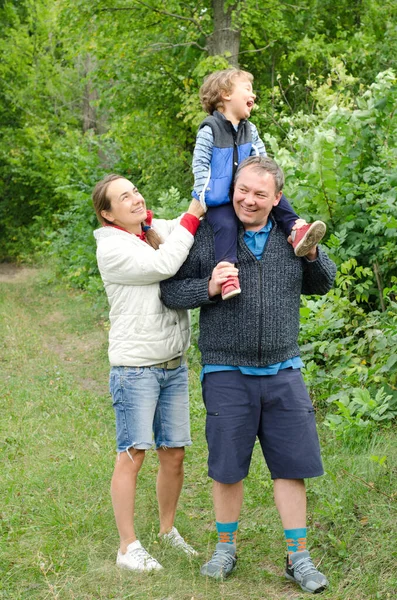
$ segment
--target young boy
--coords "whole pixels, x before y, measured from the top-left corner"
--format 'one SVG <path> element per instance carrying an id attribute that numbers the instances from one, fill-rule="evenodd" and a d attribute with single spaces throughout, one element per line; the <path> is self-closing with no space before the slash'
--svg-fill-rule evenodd
<path id="1" fill-rule="evenodd" d="M 216 262 L 225 261 L 237 264 L 237 245 L 238 223 L 231 201 L 231 189 L 235 172 L 239 163 L 249 156 L 257 154 L 266 156 L 266 150 L 255 126 L 248 121 L 256 98 L 252 88 L 253 77 L 250 73 L 234 68 L 213 72 L 206 78 L 200 89 L 200 98 L 203 108 L 209 115 L 201 124 L 197 135 L 193 158 L 194 189 L 192 194 L 207 210 L 207 219 L 214 232 Z M 273 208 L 272 213 L 277 223 L 288 237 L 290 235 L 296 256 L 305 256 L 324 236 L 326 229 L 325 223 L 319 221 L 309 224 L 299 218 L 283 194 L 278 206 Z M 228 278 L 222 287 L 222 299 L 225 300 L 241 293 L 238 277 Z"/>

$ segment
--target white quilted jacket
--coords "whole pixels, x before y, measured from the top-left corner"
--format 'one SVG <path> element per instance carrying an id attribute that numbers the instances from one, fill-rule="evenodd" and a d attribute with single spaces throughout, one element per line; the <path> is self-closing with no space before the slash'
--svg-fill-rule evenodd
<path id="1" fill-rule="evenodd" d="M 164 241 L 157 251 L 134 235 L 112 227 L 103 227 L 93 232 L 97 242 L 97 261 L 110 306 L 109 358 L 111 366 L 147 366 L 169 360 L 182 355 L 187 350 L 190 340 L 190 324 L 188 312 L 183 310 L 173 310 L 166 307 L 160 300 L 160 282 L 174 275 L 187 257 L 195 237 L 176 220 L 168 221 L 154 218 L 153 227 Z"/>

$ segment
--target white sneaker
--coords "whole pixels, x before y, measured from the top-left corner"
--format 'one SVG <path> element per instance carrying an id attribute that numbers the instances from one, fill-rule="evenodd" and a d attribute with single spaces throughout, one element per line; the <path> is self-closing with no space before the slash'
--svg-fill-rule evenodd
<path id="1" fill-rule="evenodd" d="M 142 546 L 138 539 L 136 541 L 128 545 L 126 554 L 122 554 L 119 548 L 116 563 L 118 567 L 132 570 L 145 571 L 157 570 L 162 569 L 162 567 L 159 562 L 148 553 Z"/>
<path id="2" fill-rule="evenodd" d="M 176 527 L 172 527 L 171 531 L 167 533 L 160 536 L 161 540 L 165 542 L 174 548 L 179 549 L 186 553 L 187 555 L 194 556 L 198 555 L 198 552 L 191 546 L 187 543 L 179 533 Z"/>

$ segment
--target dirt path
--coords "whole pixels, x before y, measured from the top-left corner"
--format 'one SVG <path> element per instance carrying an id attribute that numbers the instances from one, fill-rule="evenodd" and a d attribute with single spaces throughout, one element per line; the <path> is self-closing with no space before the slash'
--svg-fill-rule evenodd
<path id="1" fill-rule="evenodd" d="M 0 283 L 16 283 L 20 282 L 25 281 L 37 273 L 37 269 L 20 266 L 13 263 L 0 263 Z"/>
<path id="2" fill-rule="evenodd" d="M 107 332 L 102 323 L 100 323 L 91 302 L 82 294 L 48 284 L 42 270 L 10 263 L 0 263 L 0 284 L 2 288 L 2 296 L 6 305 L 13 307 L 13 314 L 7 320 L 4 330 L 4 341 L 6 346 L 9 330 L 18 329 L 18 337 L 24 339 L 32 335 L 37 335 L 37 345 L 32 352 L 44 359 L 45 355 L 51 360 L 55 358 L 83 390 L 87 390 L 99 395 L 107 394 L 107 373 L 108 369 L 107 352 Z M 15 340 L 11 337 L 9 341 L 10 347 L 16 348 Z"/>

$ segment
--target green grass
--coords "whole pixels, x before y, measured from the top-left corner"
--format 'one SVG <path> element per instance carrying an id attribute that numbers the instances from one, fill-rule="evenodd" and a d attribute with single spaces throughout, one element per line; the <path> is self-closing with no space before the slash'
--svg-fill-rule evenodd
<path id="1" fill-rule="evenodd" d="M 211 499 L 211 486 L 206 473 L 206 452 L 197 355 L 191 354 L 191 405 L 193 445 L 186 453 L 185 478 L 176 524 L 183 534 L 200 552 L 200 557 L 190 560 L 172 550 L 166 552 L 157 542 L 158 521 L 155 494 L 156 452 L 149 452 L 140 475 L 136 515 L 137 534 L 146 547 L 165 567 L 162 572 L 142 575 L 118 570 L 114 564 L 119 539 L 113 520 L 109 489 L 114 457 L 114 419 L 107 387 L 108 372 L 106 323 L 100 320 L 101 311 L 86 297 L 58 286 L 43 270 L 21 281 L 0 283 L 0 389 L 1 407 L 0 430 L 1 473 L 0 482 L 0 599 L 192 600 L 247 599 L 253 600 L 296 599 L 308 597 L 282 577 L 285 551 L 282 529 L 273 502 L 271 481 L 257 446 L 245 488 L 245 501 L 240 521 L 238 569 L 225 584 L 205 580 L 199 573 L 200 564 L 211 554 L 216 540 Z M 309 544 L 313 556 L 331 581 L 331 589 L 321 596 L 334 600 L 395 599 L 397 584 L 396 518 L 397 432 L 395 426 L 383 431 L 365 448 L 348 449 L 335 442 L 320 424 L 326 477 L 308 482 Z"/>

